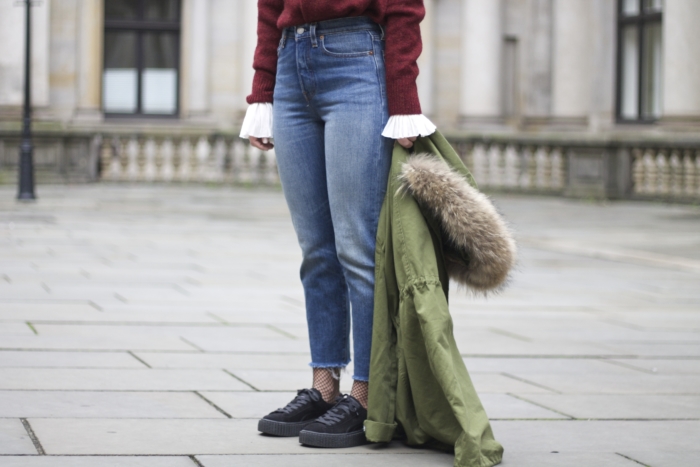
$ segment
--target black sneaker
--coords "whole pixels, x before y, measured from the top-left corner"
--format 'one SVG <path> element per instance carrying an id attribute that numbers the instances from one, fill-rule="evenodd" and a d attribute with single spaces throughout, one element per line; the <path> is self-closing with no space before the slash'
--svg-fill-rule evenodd
<path id="1" fill-rule="evenodd" d="M 258 431 L 272 435 L 289 437 L 298 435 L 300 430 L 333 407 L 333 404 L 325 402 L 317 389 L 303 389 L 298 391 L 297 396 L 286 406 L 276 410 L 265 416 L 259 422 L 258 427 Z"/>
<path id="2" fill-rule="evenodd" d="M 358 446 L 366 443 L 364 428 L 364 422 L 367 417 L 367 410 L 352 396 L 346 395 L 331 409 L 312 423 L 303 428 L 299 435 L 300 443 L 310 446 L 332 448 L 340 448 Z"/>

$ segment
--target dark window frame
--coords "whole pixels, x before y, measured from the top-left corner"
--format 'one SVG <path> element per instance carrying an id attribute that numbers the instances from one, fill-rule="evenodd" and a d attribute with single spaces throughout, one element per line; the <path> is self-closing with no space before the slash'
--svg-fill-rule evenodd
<path id="1" fill-rule="evenodd" d="M 624 14 L 624 6 L 625 0 L 617 0 L 617 46 L 616 69 L 616 104 L 615 113 L 617 123 L 652 124 L 657 122 L 659 118 L 651 117 L 645 117 L 643 113 L 644 73 L 645 31 L 647 25 L 656 23 L 662 25 L 663 15 L 662 11 L 647 11 L 644 7 L 644 0 L 638 0 L 639 12 L 633 15 Z M 622 90 L 623 84 L 622 80 L 623 66 L 623 32 L 625 27 L 633 24 L 636 28 L 638 45 L 637 68 L 637 107 L 636 118 L 622 117 Z"/>
<path id="2" fill-rule="evenodd" d="M 116 31 L 132 31 L 137 33 L 136 46 L 137 76 L 137 107 L 134 113 L 111 112 L 103 111 L 106 118 L 178 119 L 180 115 L 181 60 L 182 18 L 182 0 L 178 0 L 177 11 L 177 18 L 173 20 L 154 20 L 145 18 L 145 0 L 139 0 L 138 13 L 138 19 L 120 20 L 108 19 L 106 9 L 104 7 L 103 20 L 103 29 L 104 33 Z M 143 40 L 144 34 L 151 32 L 172 32 L 176 35 L 175 56 L 176 82 L 176 96 L 175 109 L 172 114 L 148 114 L 143 112 L 142 103 L 142 72 L 144 68 L 144 57 Z M 106 43 L 103 43 L 103 56 L 106 56 Z M 104 94 L 104 84 L 100 91 Z M 104 106 L 104 100 L 100 105 Z"/>

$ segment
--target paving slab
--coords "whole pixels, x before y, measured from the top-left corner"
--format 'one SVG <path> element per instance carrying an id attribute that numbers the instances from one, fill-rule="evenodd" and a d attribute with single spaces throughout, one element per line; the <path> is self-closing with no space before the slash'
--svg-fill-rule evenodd
<path id="1" fill-rule="evenodd" d="M 503 421 L 495 420 L 492 424 L 496 438 L 511 452 L 613 452 L 654 451 L 675 451 L 679 452 L 696 451 L 700 441 L 700 421 L 594 421 L 577 420 L 561 421 Z"/>
<path id="2" fill-rule="evenodd" d="M 639 467 L 638 463 L 612 452 L 608 453 L 562 452 L 537 453 L 525 452 L 514 452 L 505 450 L 503 461 L 499 466 L 506 467 L 589 467 Z"/>
<path id="3" fill-rule="evenodd" d="M 399 465 L 407 467 L 428 467 L 437 466 L 452 467 L 455 458 L 449 454 L 434 451 L 416 450 L 415 453 L 406 454 L 402 453 L 384 454 L 336 454 L 332 455 L 319 453 L 290 455 L 224 455 L 196 456 L 197 460 L 205 467 L 228 467 L 233 466 L 260 467 L 267 467 L 273 465 L 283 465 L 287 467 L 341 467 L 354 466 L 381 467 L 389 465 Z M 309 451 L 315 451 L 310 448 L 305 448 Z"/>
<path id="4" fill-rule="evenodd" d="M 575 394 L 700 394 L 700 375 L 691 374 L 669 375 L 648 374 L 642 372 L 632 373 L 626 374 L 562 374 L 540 373 L 515 373 L 514 376 L 519 377 L 562 393 Z"/>
<path id="5" fill-rule="evenodd" d="M 283 407 L 293 399 L 296 395 L 296 391 L 282 392 L 237 392 L 201 391 L 203 397 L 212 402 L 234 418 L 242 418 L 259 419 L 278 408 Z"/>
<path id="6" fill-rule="evenodd" d="M 126 352 L 76 352 L 54 351 L 6 351 L 0 351 L 0 367 L 35 368 L 47 367 L 52 368 L 143 368 L 144 364 Z"/>
<path id="7" fill-rule="evenodd" d="M 25 322 L 12 322 L 10 323 L 4 323 L 0 328 L 0 339 L 8 336 L 33 336 L 37 333 Z"/>
<path id="8" fill-rule="evenodd" d="M 662 419 L 691 419 L 700 420 L 700 395 L 682 395 L 674 394 L 652 395 L 626 394 L 608 394 L 604 395 L 590 394 L 581 395 L 561 394 L 529 394 L 521 396 L 522 398 L 548 408 L 582 419 L 635 419 L 639 420 Z"/>
<path id="9" fill-rule="evenodd" d="M 44 336 L 36 335 L 27 337 L 21 336 L 7 336 L 0 340 L 0 350 L 130 350 L 151 350 L 194 351 L 198 349 L 176 337 L 160 337 L 146 338 L 139 336 L 126 335 L 117 337 L 104 336 L 102 337 L 84 336 L 78 339 L 72 336 Z"/>
<path id="10" fill-rule="evenodd" d="M 208 390 L 251 390 L 248 386 L 222 371 L 210 370 L 146 369 L 89 369 L 23 368 L 0 368 L 0 389 L 9 390 L 78 390 L 185 391 Z"/>
<path id="11" fill-rule="evenodd" d="M 19 419 L 0 419 L 0 455 L 22 454 L 33 455 L 38 453 L 24 426 Z M 0 457 L 0 465 L 2 462 L 2 457 Z"/>
<path id="12" fill-rule="evenodd" d="M 464 358 L 465 364 L 470 373 L 487 372 L 502 372 L 523 375 L 533 373 L 578 374 L 604 373 L 617 374 L 628 374 L 637 371 L 623 366 L 612 364 L 606 359 L 598 358 L 568 358 L 560 356 L 549 358 L 530 358 L 524 357 L 502 358 L 483 358 L 470 357 Z"/>
<path id="13" fill-rule="evenodd" d="M 0 460 L 2 467 L 196 467 L 196 465 L 189 457 L 179 456 L 100 456 L 3 456 Z"/>
<path id="14" fill-rule="evenodd" d="M 504 419 L 567 419 L 567 416 L 507 394 L 503 394 L 481 393 L 480 399 L 488 415 L 491 420 Z"/>
<path id="15" fill-rule="evenodd" d="M 34 417 L 57 418 L 223 418 L 226 417 L 193 392 L 162 392 L 64 391 L 0 391 L 0 418 L 29 418 Z"/>
<path id="16" fill-rule="evenodd" d="M 307 454 L 310 449 L 300 445 L 297 438 L 282 438 L 266 436 L 257 432 L 257 420 L 228 419 L 224 420 L 210 419 L 176 420 L 122 419 L 29 419 L 47 454 L 76 455 L 163 455 L 220 454 Z M 371 445 L 342 449 L 323 449 L 323 453 L 363 454 L 394 453 L 410 453 L 416 451 L 395 441 L 389 447 Z"/>
<path id="17" fill-rule="evenodd" d="M 247 339 L 242 338 L 234 340 L 226 338 L 217 338 L 207 339 L 199 337 L 193 337 L 188 340 L 204 351 L 209 352 L 234 352 L 249 353 L 272 354 L 285 354 L 294 353 L 302 355 L 309 355 L 309 345 L 308 341 L 287 339 Z"/>
<path id="18" fill-rule="evenodd" d="M 303 370 L 240 370 L 228 369 L 228 371 L 258 390 L 263 391 L 294 391 L 309 387 L 312 381 L 312 371 L 308 368 Z M 341 377 L 341 391 L 347 392 L 351 391 L 352 381 L 351 377 Z"/>
<path id="19" fill-rule="evenodd" d="M 652 467 L 682 467 L 686 466 L 690 467 L 700 465 L 700 449 L 691 450 L 686 450 L 681 452 L 673 451 L 635 451 L 629 452 L 623 451 L 622 454 L 636 461 L 640 464 Z"/>
<path id="20" fill-rule="evenodd" d="M 108 324 L 93 325 L 87 324 L 44 324 L 38 323 L 33 325 L 40 336 L 68 336 L 79 338 L 83 336 L 95 338 L 99 337 L 116 339 L 123 338 L 136 338 L 140 335 L 143 339 L 154 337 L 165 337 L 184 338 L 191 341 L 196 340 L 235 340 L 243 338 L 252 339 L 289 339 L 289 336 L 264 325 L 227 325 L 211 321 L 204 324 L 188 326 L 170 324 L 166 322 L 149 325 L 128 324 L 130 325 Z"/>
<path id="21" fill-rule="evenodd" d="M 0 408 L 9 416 L 27 416 L 49 452 L 87 457 L 39 456 L 29 442 L 26 456 L 1 457 L 0 461 L 40 462 L 36 466 L 102 465 L 195 465 L 186 455 L 199 455 L 202 466 L 297 462 L 303 465 L 383 464 L 452 465 L 452 456 L 398 446 L 383 450 L 327 451 L 300 448 L 293 440 L 272 439 L 256 434 L 256 418 L 282 405 L 310 381 L 303 292 L 299 280 L 300 252 L 281 192 L 203 186 L 94 184 L 77 186 L 42 186 L 40 199 L 32 205 L 15 203 L 12 189 L 0 186 L 0 386 L 12 388 L 0 392 Z M 452 286 L 450 302 L 457 342 L 498 437 L 507 450 L 503 466 L 639 466 L 619 453 L 648 465 L 694 465 L 699 420 L 676 420 L 697 414 L 700 382 L 700 275 L 672 268 L 688 258 L 700 258 L 700 212 L 697 207 L 620 202 L 602 204 L 555 198 L 497 195 L 496 202 L 519 234 L 519 264 L 507 291 L 483 298 Z M 646 252 L 664 256 L 665 264 L 639 262 Z M 223 370 L 266 388 L 267 392 L 256 391 Z M 22 427 L 17 418 L 2 419 L 14 428 Z M 230 420 L 206 401 L 235 418 Z M 566 420 L 568 414 L 585 420 Z M 27 321 L 40 333 L 34 336 Z M 351 378 L 343 377 L 345 391 Z"/>
<path id="22" fill-rule="evenodd" d="M 137 356 L 154 368 L 216 368 L 220 369 L 227 368 L 232 371 L 241 370 L 271 370 L 302 369 L 307 368 L 311 356 L 305 355 L 271 354 L 257 354 L 195 353 L 135 352 Z"/>
<path id="23" fill-rule="evenodd" d="M 632 368 L 636 368 L 644 372 L 664 375 L 675 374 L 700 374 L 700 359 L 619 359 L 621 360 L 613 360 L 618 363 Z"/>

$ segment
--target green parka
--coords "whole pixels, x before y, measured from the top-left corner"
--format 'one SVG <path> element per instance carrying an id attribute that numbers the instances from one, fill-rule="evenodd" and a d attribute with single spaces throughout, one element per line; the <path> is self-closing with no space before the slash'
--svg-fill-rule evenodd
<path id="1" fill-rule="evenodd" d="M 477 291 L 486 291 L 502 285 L 515 258 L 515 245 L 506 227 L 487 198 L 475 189 L 473 178 L 445 138 L 437 132 L 415 141 L 413 155 L 397 144 L 394 150 L 387 190 L 379 221 L 376 247 L 375 298 L 369 393 L 368 418 L 365 425 L 367 439 L 372 442 L 387 442 L 403 434 L 408 444 L 455 449 L 455 467 L 484 467 L 501 463 L 503 448 L 494 438 L 489 422 L 455 342 L 452 321 L 448 307 L 449 277 Z"/>

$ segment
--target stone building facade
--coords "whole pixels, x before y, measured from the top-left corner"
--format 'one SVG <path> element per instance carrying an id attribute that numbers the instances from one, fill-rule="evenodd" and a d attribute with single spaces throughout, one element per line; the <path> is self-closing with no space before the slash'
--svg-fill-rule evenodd
<path id="1" fill-rule="evenodd" d="M 666 142 L 682 141 L 681 160 L 700 134 L 700 0 L 425 0 L 427 14 L 422 26 L 424 47 L 418 83 L 423 110 L 444 132 L 455 136 L 486 135 L 501 138 L 506 152 L 509 137 L 520 148 L 522 139 L 553 138 L 552 148 L 566 139 L 612 141 L 621 138 L 629 142 L 661 137 Z M 36 131 L 59 135 L 210 134 L 235 135 L 244 114 L 253 71 L 251 66 L 256 39 L 257 0 L 44 0 L 33 7 L 33 86 Z M 0 135 L 9 149 L 11 136 L 18 129 L 22 101 L 24 9 L 12 0 L 0 2 Z M 8 161 L 10 152 L 0 144 L 0 159 Z"/>
<path id="2" fill-rule="evenodd" d="M 455 0 L 426 0 L 427 15 L 423 25 L 424 51 L 420 59 L 419 89 L 425 113 L 447 130 L 532 131 L 569 129 L 589 132 L 626 131 L 696 130 L 700 121 L 700 4 L 698 0 Z M 174 57 L 176 108 L 164 108 L 177 117 L 158 120 L 158 115 L 110 116 L 107 104 L 110 72 L 105 59 L 105 38 L 111 36 L 106 22 L 135 22 L 128 9 L 141 3 L 133 0 L 44 0 L 33 7 L 33 94 L 37 120 L 69 129 L 100 129 L 133 124 L 178 126 L 191 125 L 234 131 L 240 122 L 251 81 L 257 9 L 255 0 L 145 0 L 158 6 L 153 10 L 176 16 L 153 16 L 153 21 L 177 21 L 177 34 L 172 34 L 178 56 Z M 24 12 L 17 2 L 6 1 L 0 4 L 0 118 L 5 126 L 18 119 L 22 101 Z M 625 37 L 622 11 L 636 15 L 641 6 L 660 16 L 658 38 L 641 38 L 642 48 L 658 48 L 641 56 L 658 62 L 640 67 L 648 79 L 656 75 L 660 82 L 650 84 L 660 107 L 646 119 L 623 118 L 618 102 L 623 94 L 639 87 L 631 81 L 646 79 L 636 70 L 621 70 L 638 64 L 638 57 L 625 59 L 625 52 L 637 52 L 638 43 L 620 44 Z M 134 41 L 117 40 L 114 47 L 134 46 Z M 163 44 L 152 53 L 164 52 Z M 136 47 L 148 48 L 144 41 Z"/>

